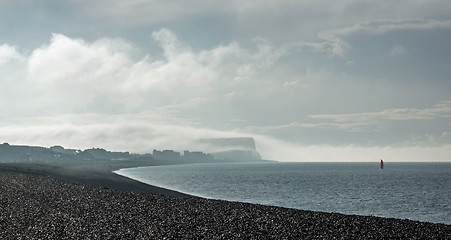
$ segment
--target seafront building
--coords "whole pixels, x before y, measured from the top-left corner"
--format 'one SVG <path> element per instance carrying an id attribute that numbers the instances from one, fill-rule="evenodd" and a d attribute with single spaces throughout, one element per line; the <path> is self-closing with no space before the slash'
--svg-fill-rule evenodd
<path id="1" fill-rule="evenodd" d="M 199 151 L 192 152 L 185 150 L 183 156 L 181 157 L 182 161 L 188 161 L 193 162 L 200 161 L 204 162 L 205 161 L 210 161 L 214 160 L 214 159 L 213 155 L 204 153 Z"/>
<path id="2" fill-rule="evenodd" d="M 192 152 L 185 150 L 182 156 L 180 152 L 179 152 L 172 150 L 164 150 L 162 151 L 154 150 L 152 156 L 155 159 L 163 161 L 175 161 L 180 160 L 184 162 L 203 162 L 215 160 L 213 155 L 204 153 L 205 152 L 197 151 Z"/>
<path id="3" fill-rule="evenodd" d="M 180 153 L 173 150 L 162 150 L 164 151 L 153 150 L 153 155 L 152 153 L 153 158 L 158 159 L 156 160 L 169 161 L 180 160 Z"/>

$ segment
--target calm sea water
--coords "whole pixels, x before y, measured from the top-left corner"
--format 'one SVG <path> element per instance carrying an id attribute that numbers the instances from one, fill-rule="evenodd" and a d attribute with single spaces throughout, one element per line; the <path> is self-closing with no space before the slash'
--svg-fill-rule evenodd
<path id="1" fill-rule="evenodd" d="M 116 173 L 150 184 L 190 194 L 210 198 L 263 204 L 308 210 L 399 218 L 404 218 L 422 221 L 451 224 L 451 163 L 386 163 L 383 170 L 379 168 L 379 163 L 235 163 L 231 164 L 193 164 L 123 169 Z"/>

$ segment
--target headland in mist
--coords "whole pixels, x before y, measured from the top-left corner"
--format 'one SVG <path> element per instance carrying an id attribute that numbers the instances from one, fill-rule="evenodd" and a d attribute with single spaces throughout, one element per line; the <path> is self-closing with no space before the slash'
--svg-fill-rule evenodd
<path id="1" fill-rule="evenodd" d="M 169 149 L 161 150 L 154 149 L 152 153 L 146 153 L 142 154 L 126 152 L 116 152 L 101 148 L 93 148 L 84 150 L 67 148 L 58 145 L 47 148 L 38 146 L 12 145 L 6 143 L 0 144 L 0 163 L 15 163 L 38 162 L 68 162 L 77 161 L 84 164 L 89 161 L 122 161 L 139 160 L 162 164 L 204 163 L 213 162 L 238 162 L 261 161 L 260 155 L 257 151 L 254 138 L 221 138 L 219 139 L 200 139 L 199 141 L 205 150 L 201 151 L 195 151 L 185 150 L 181 152 Z"/>
<path id="2" fill-rule="evenodd" d="M 229 139 L 205 139 L 201 140 L 205 146 L 215 149 L 220 145 L 222 151 L 209 153 L 186 150 L 182 153 L 174 150 L 155 150 L 151 153 L 140 154 L 127 152 L 115 152 L 100 148 L 94 148 L 82 150 L 78 149 L 67 149 L 61 146 L 43 147 L 38 146 L 12 145 L 6 143 L 0 144 L 0 168 L 11 171 L 36 174 L 55 177 L 62 180 L 80 184 L 87 184 L 99 187 L 104 187 L 116 190 L 152 193 L 176 196 L 186 196 L 186 194 L 148 185 L 113 173 L 113 171 L 125 168 L 133 168 L 137 167 L 182 164 L 205 163 L 250 162 L 258 162 L 263 161 L 255 148 L 255 141 L 251 138 L 231 138 Z"/>

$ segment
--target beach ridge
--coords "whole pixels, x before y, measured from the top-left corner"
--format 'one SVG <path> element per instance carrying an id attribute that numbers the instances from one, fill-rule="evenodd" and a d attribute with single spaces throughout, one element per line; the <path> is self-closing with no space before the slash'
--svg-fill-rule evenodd
<path id="1" fill-rule="evenodd" d="M 77 179 L 52 175 L 60 167 L 43 164 L 34 168 L 29 165 L 0 165 L 1 210 L 0 219 L 1 230 L 0 237 L 4 239 L 30 238 L 61 239 L 86 238 L 107 239 L 116 238 L 139 239 L 165 238 L 172 239 L 235 239 L 239 238 L 254 239 L 284 239 L 323 238 L 372 239 L 395 238 L 426 239 L 451 239 L 451 225 L 421 222 L 408 220 L 307 211 L 246 203 L 207 199 L 186 195 L 170 196 L 171 191 L 164 189 L 160 192 L 152 192 L 152 186 L 145 191 L 140 187 L 142 183 L 114 174 L 119 178 L 96 179 L 102 174 L 87 177 L 88 173 Z M 122 181 L 129 182 L 114 189 L 102 184 Z"/>

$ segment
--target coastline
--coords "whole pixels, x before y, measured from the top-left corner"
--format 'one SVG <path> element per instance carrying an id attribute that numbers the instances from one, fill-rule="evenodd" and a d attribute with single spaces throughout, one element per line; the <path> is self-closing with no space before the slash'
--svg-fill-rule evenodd
<path id="1" fill-rule="evenodd" d="M 13 238 L 117 238 L 121 237 L 142 239 L 149 238 L 213 238 L 217 239 L 244 238 L 347 238 L 357 239 L 410 238 L 433 239 L 451 239 L 451 225 L 422 222 L 408 220 L 307 211 L 245 203 L 199 198 L 152 186 L 112 173 L 117 168 L 125 168 L 124 163 L 107 164 L 98 162 L 82 168 L 77 163 L 71 166 L 56 164 L 0 164 L 0 187 L 2 191 L 0 221 L 2 229 L 0 237 L 4 239 Z"/>
<path id="2" fill-rule="evenodd" d="M 114 173 L 114 171 L 124 168 L 130 168 L 142 166 L 152 166 L 161 165 L 161 163 L 150 163 L 143 161 L 116 161 L 106 160 L 104 161 L 88 161 L 81 164 L 78 162 L 48 163 L 4 163 L 0 164 L 0 171 L 10 171 L 28 174 L 48 176 L 59 179 L 66 182 L 87 185 L 121 191 L 164 195 L 178 197 L 189 197 L 190 195 L 167 189 L 143 183 L 139 181 Z"/>

